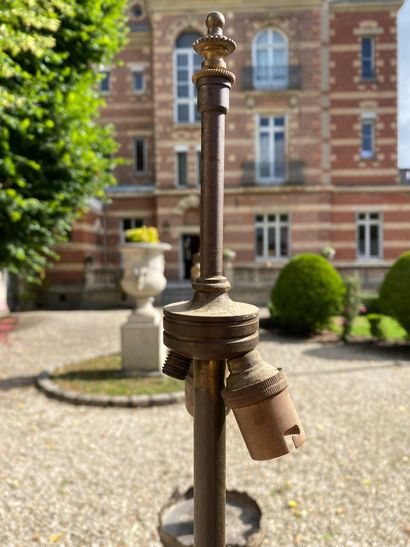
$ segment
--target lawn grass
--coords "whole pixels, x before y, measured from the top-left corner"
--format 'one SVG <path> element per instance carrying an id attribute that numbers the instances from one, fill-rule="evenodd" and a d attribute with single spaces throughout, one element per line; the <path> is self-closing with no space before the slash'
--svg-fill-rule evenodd
<path id="1" fill-rule="evenodd" d="M 168 393 L 182 390 L 184 386 L 183 382 L 162 375 L 154 376 L 141 376 L 125 377 L 121 376 L 121 357 L 118 353 L 86 360 L 65 366 L 56 370 L 50 378 L 64 390 L 79 392 L 86 394 L 94 394 L 114 396 L 121 395 L 125 396 L 140 395 L 149 395 L 161 393 Z"/>
<path id="2" fill-rule="evenodd" d="M 406 332 L 394 318 L 382 315 L 381 320 L 381 329 L 384 336 L 384 340 L 395 342 L 403 342 L 407 340 Z M 359 316 L 354 319 L 351 335 L 352 337 L 371 338 L 371 335 L 369 322 L 366 316 Z M 341 336 L 342 331 L 341 318 L 337 317 L 332 319 L 330 326 L 330 330 Z"/>
<path id="3" fill-rule="evenodd" d="M 399 341 L 407 341 L 407 334 L 405 330 L 395 319 L 387 316 L 383 316 L 381 323 L 382 329 L 384 333 L 386 340 Z"/>

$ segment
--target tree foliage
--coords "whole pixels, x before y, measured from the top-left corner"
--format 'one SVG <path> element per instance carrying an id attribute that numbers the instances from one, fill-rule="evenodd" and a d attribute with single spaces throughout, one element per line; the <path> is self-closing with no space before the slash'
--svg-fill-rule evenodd
<path id="1" fill-rule="evenodd" d="M 111 128 L 99 126 L 97 118 L 101 100 L 98 94 L 98 66 L 111 60 L 113 56 L 124 44 L 125 31 L 124 0 L 0 0 L 0 267 L 19 274 L 32 282 L 41 278 L 48 259 L 54 256 L 52 246 L 63 240 L 75 216 L 84 211 L 88 199 L 93 196 L 102 196 L 105 187 L 115 182 L 111 171 L 116 162 L 111 158 L 117 147 L 111 135 Z"/>

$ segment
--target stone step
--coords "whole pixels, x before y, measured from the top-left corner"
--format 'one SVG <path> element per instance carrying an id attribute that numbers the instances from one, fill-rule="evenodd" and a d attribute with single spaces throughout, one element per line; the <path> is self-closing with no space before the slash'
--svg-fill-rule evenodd
<path id="1" fill-rule="evenodd" d="M 190 282 L 168 282 L 167 286 L 160 298 L 160 305 L 164 305 L 175 302 L 181 301 L 190 300 L 192 296 L 192 288 Z"/>

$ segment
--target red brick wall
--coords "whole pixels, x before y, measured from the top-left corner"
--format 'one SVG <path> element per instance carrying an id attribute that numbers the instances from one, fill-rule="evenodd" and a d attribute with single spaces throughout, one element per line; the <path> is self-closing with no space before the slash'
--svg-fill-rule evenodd
<path id="1" fill-rule="evenodd" d="M 332 181 L 336 184 L 394 184 L 398 182 L 397 158 L 397 104 L 396 27 L 396 8 L 386 5 L 371 9 L 358 4 L 353 11 L 350 6 L 335 6 L 330 15 L 330 106 Z M 371 159 L 361 158 L 361 132 L 362 113 L 373 112 L 375 116 L 375 156 Z M 375 80 L 364 80 L 361 76 L 361 37 L 370 37 L 374 39 L 375 63 Z"/>
<path id="2" fill-rule="evenodd" d="M 328 244 L 336 249 L 336 263 L 356 263 L 356 212 L 373 210 L 383 215 L 383 259 L 389 262 L 409 246 L 410 193 L 397 185 L 398 175 L 396 156 L 396 7 L 391 2 L 369 8 L 368 4 L 317 6 L 277 6 L 257 4 L 247 6 L 239 2 L 226 10 L 225 34 L 238 42 L 238 50 L 226 61 L 238 78 L 232 90 L 226 125 L 224 247 L 237 251 L 237 263 L 251 265 L 255 263 L 254 218 L 257 213 L 288 212 L 291 223 L 291 253 L 318 252 Z M 105 213 L 100 216 L 105 234 L 95 233 L 95 217 L 90 214 L 74 227 L 72 242 L 62 251 L 62 261 L 49 275 L 53 281 L 82 282 L 84 277 L 84 258 L 91 253 L 100 264 L 117 267 L 119 263 L 120 225 L 121 218 L 142 218 L 145 224 L 158 226 L 161 240 L 171 243 L 173 249 L 166 255 L 166 273 L 169 279 L 179 279 L 181 268 L 181 235 L 199 233 L 198 189 L 196 185 L 196 153 L 200 140 L 200 124 L 180 125 L 174 122 L 174 87 L 173 52 L 176 39 L 184 31 L 204 32 L 204 6 L 195 1 L 185 10 L 178 10 L 180 3 L 160 9 L 157 2 L 150 2 L 149 16 L 138 21 L 144 28 L 130 34 L 129 43 L 118 58 L 124 65 L 111 67 L 111 90 L 101 117 L 102 123 L 114 123 L 121 154 L 130 162 L 116 170 L 120 186 L 131 185 L 128 193 L 112 193 Z M 246 170 L 255 160 L 256 114 L 286 116 L 286 160 L 303 163 L 304 184 L 271 186 L 245 185 Z M 301 67 L 302 89 L 277 91 L 243 90 L 243 68 L 252 64 L 252 40 L 259 31 L 270 27 L 282 30 L 289 38 L 289 63 Z M 361 115 L 366 112 L 376 113 L 376 156 L 370 160 L 361 158 Z M 360 76 L 361 37 L 369 34 L 375 38 L 376 81 L 364 82 Z M 179 146 L 188 147 L 188 189 L 176 188 L 175 148 Z M 135 174 L 133 144 L 135 137 L 145 138 L 147 145 L 147 173 Z M 130 74 L 135 66 L 144 67 L 145 89 L 143 93 L 134 93 Z M 146 184 L 156 184 L 152 190 L 145 188 Z M 144 186 L 137 193 L 133 185 Z M 326 17 L 329 8 L 329 25 Z"/>

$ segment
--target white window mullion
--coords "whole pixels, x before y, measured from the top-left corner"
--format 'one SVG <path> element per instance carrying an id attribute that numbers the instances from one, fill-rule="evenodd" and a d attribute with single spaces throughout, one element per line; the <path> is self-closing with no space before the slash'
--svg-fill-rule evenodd
<path id="1" fill-rule="evenodd" d="M 195 63 L 197 60 L 197 66 L 199 57 L 187 44 L 195 39 L 196 33 L 185 33 L 180 35 L 176 42 L 176 46 L 174 52 L 174 91 L 175 119 L 176 123 L 187 123 L 189 124 L 197 122 L 196 109 L 196 90 L 191 80 L 191 76 L 195 69 Z M 185 72 L 178 78 L 178 69 Z M 183 96 L 179 96 L 179 92 L 182 87 L 184 91 Z"/>
<path id="2" fill-rule="evenodd" d="M 364 230 L 364 246 L 366 258 L 370 258 L 370 234 L 369 217 L 367 213 L 365 222 L 366 222 Z"/>
<path id="3" fill-rule="evenodd" d="M 382 225 L 380 213 L 372 212 L 362 212 L 357 214 L 356 228 L 357 238 L 357 254 L 358 258 L 367 259 L 371 259 L 380 258 L 382 255 Z M 372 247 L 372 229 L 376 228 L 376 237 L 377 249 L 373 250 Z M 360 232 L 362 228 L 363 234 L 363 252 L 360 251 L 360 243 L 361 245 Z"/>
<path id="4" fill-rule="evenodd" d="M 194 122 L 195 120 L 195 89 L 194 85 L 190 85 L 189 90 L 190 103 L 191 115 L 191 121 Z M 190 65 L 189 73 L 192 74 L 194 73 L 194 65 L 193 56 L 192 54 L 189 58 L 189 67 Z"/>
<path id="5" fill-rule="evenodd" d="M 281 218 L 281 214 L 266 213 L 268 214 L 260 214 L 255 216 L 255 220 L 254 227 L 255 231 L 256 253 L 256 258 L 265 260 L 280 259 L 289 255 L 289 237 L 290 231 L 289 218 L 288 214 L 284 215 L 282 212 L 283 220 Z M 281 228 L 286 228 L 286 251 L 283 255 L 282 253 L 281 237 L 282 239 Z M 274 253 L 270 256 L 270 232 L 272 232 L 272 242 L 275 246 Z M 258 233 L 262 235 L 262 242 L 261 249 L 258 245 Z"/>
<path id="6" fill-rule="evenodd" d="M 268 243 L 269 233 L 269 228 L 268 219 L 266 215 L 264 217 L 264 256 L 267 257 L 268 257 L 269 253 Z"/>

